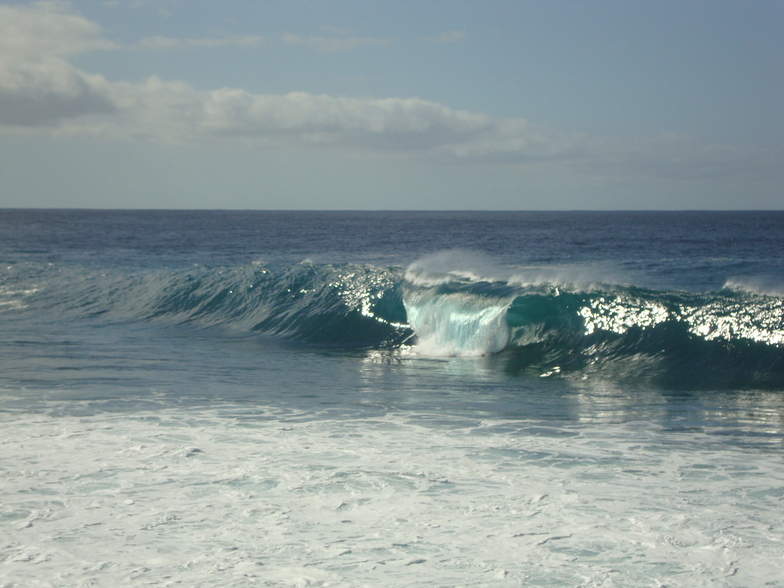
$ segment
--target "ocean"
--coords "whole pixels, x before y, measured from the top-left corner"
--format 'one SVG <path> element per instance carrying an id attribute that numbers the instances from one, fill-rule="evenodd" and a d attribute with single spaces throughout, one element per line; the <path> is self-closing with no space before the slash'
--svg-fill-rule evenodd
<path id="1" fill-rule="evenodd" d="M 470 586 L 617 587 L 784 586 L 784 212 L 353 212 L 0 210 L 0 587 L 151 586 Z"/>

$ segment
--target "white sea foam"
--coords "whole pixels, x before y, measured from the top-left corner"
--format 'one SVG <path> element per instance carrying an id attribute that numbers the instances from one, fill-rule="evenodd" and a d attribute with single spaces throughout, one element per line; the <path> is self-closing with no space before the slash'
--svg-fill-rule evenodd
<path id="1" fill-rule="evenodd" d="M 360 419 L 271 411 L 253 416 L 219 410 L 170 410 L 151 414 L 100 415 L 81 418 L 6 413 L 0 416 L 0 586 L 82 586 L 177 585 L 200 586 L 500 586 L 762 586 L 781 582 L 782 535 L 781 505 L 784 468 L 778 454 L 729 446 L 706 434 L 662 432 L 646 424 L 563 425 L 399 415 Z"/>

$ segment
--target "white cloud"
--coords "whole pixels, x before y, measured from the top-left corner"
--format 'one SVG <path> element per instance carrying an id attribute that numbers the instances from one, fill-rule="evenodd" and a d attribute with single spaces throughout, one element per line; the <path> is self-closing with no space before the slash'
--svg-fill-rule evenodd
<path id="1" fill-rule="evenodd" d="M 284 42 L 291 45 L 301 45 L 320 52 L 335 52 L 351 50 L 361 47 L 374 46 L 383 46 L 391 43 L 391 39 L 382 39 L 336 36 L 327 37 L 323 36 L 303 37 L 293 34 L 288 34 L 281 37 Z"/>
<path id="2" fill-rule="evenodd" d="M 258 95 L 230 87 L 209 92 L 198 91 L 185 83 L 151 77 L 145 83 L 109 82 L 101 76 L 87 74 L 70 65 L 62 56 L 84 50 L 116 47 L 101 37 L 100 27 L 77 15 L 43 6 L 32 9 L 5 6 L 0 49 L 0 123 L 9 126 L 40 126 L 58 124 L 60 133 L 79 133 L 178 142 L 242 140 L 264 146 L 282 142 L 302 146 L 401 152 L 430 153 L 439 157 L 484 158 L 513 154 L 518 157 L 548 157 L 560 148 L 558 139 L 524 121 L 498 121 L 484 115 L 456 110 L 440 104 L 414 98 L 341 98 L 297 92 L 284 95 Z M 238 37 L 181 40 L 164 37 L 144 39 L 139 46 L 166 48 L 189 46 L 216 46 L 229 43 L 242 44 L 256 43 L 258 38 Z M 302 41 L 328 48 L 333 42 L 343 46 L 381 41 L 340 37 L 336 39 L 317 38 Z"/>
<path id="3" fill-rule="evenodd" d="M 440 104 L 415 98 L 395 98 L 375 99 L 335 97 L 298 92 L 281 95 L 259 95 L 230 87 L 203 93 L 182 82 L 170 82 L 153 76 L 143 84 L 120 83 L 108 85 L 108 95 L 118 111 L 110 117 L 73 121 L 61 127 L 62 132 L 104 134 L 129 138 L 144 138 L 173 143 L 241 141 L 263 147 L 278 145 L 413 154 L 438 158 L 491 161 L 500 160 L 553 159 L 572 147 L 567 140 L 521 119 L 500 121 L 485 115 L 456 110 Z"/>
<path id="4" fill-rule="evenodd" d="M 66 3 L 37 2 L 29 6 L 18 6 L 0 5 L 0 59 L 24 62 L 74 54 L 89 50 L 114 48 L 117 46 L 102 37 L 101 26 L 78 15 L 68 12 Z"/>
<path id="5" fill-rule="evenodd" d="M 171 13 L 165 5 L 176 4 L 179 0 L 105 0 L 103 3 L 104 6 L 114 8 L 121 8 L 132 9 L 134 10 L 151 8 L 161 16 L 164 17 L 170 17 Z"/>
<path id="6" fill-rule="evenodd" d="M 163 50 L 182 47 L 184 44 L 183 40 L 159 35 L 147 37 L 140 40 L 135 46 L 136 48 L 145 49 Z"/>
<path id="7" fill-rule="evenodd" d="M 53 124 L 68 118 L 91 114 L 109 114 L 115 112 L 115 105 L 106 92 L 106 82 L 102 77 L 87 75 L 71 67 L 67 63 L 54 59 L 38 64 L 26 64 L 15 67 L 0 63 L 0 125 L 17 126 L 36 126 Z"/>
<path id="8" fill-rule="evenodd" d="M 280 95 L 255 95 L 239 89 L 224 88 L 208 92 L 197 91 L 185 83 L 151 77 L 145 83 L 109 82 L 101 76 L 87 74 L 68 63 L 63 56 L 81 51 L 117 47 L 102 37 L 100 27 L 86 19 L 51 5 L 32 8 L 2 6 L 0 36 L 0 123 L 9 126 L 50 126 L 58 123 L 60 133 L 79 133 L 178 142 L 242 140 L 264 146 L 282 142 L 304 146 L 416 153 L 445 157 L 494 159 L 498 157 L 529 158 L 551 157 L 563 150 L 562 139 L 523 120 L 499 121 L 485 115 L 455 110 L 440 104 L 414 98 L 341 98 L 303 93 Z M 179 40 L 166 37 L 151 37 L 140 42 L 140 46 L 159 48 L 256 43 L 257 37 Z M 312 44 L 325 50 L 383 41 L 344 37 L 303 39 L 291 37 L 288 41 Z"/>
<path id="9" fill-rule="evenodd" d="M 68 12 L 66 3 L 34 3 L 31 7 L 0 5 L 0 125 L 29 126 L 51 124 L 65 118 L 91 113 L 109 113 L 115 109 L 105 93 L 105 80 L 101 77 L 87 74 L 76 69 L 63 58 L 87 50 L 115 48 L 115 45 L 102 37 L 100 27 L 87 19 Z"/>
<path id="10" fill-rule="evenodd" d="M 160 50 L 190 48 L 209 48 L 232 47 L 230 46 L 251 48 L 260 46 L 263 42 L 263 37 L 256 35 L 231 35 L 223 37 L 205 38 L 194 38 L 180 39 L 162 36 L 158 35 L 141 39 L 135 46 L 135 48 Z"/>
<path id="11" fill-rule="evenodd" d="M 427 38 L 426 40 L 430 42 L 449 44 L 460 42 L 466 39 L 467 35 L 466 31 L 462 30 L 457 30 L 453 31 L 444 32 L 434 37 Z"/>

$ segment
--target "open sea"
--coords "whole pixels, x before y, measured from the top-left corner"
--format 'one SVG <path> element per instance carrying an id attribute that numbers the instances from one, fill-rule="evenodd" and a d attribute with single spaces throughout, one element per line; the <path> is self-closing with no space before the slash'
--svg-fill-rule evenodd
<path id="1" fill-rule="evenodd" d="M 784 586 L 784 212 L 336 212 L 0 210 L 0 587 L 191 586 L 205 587 L 330 586 L 741 587 Z"/>

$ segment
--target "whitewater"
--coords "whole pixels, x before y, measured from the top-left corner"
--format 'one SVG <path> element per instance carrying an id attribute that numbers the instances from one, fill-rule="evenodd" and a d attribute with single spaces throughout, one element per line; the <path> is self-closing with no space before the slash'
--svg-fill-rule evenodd
<path id="1" fill-rule="evenodd" d="M 784 570 L 784 213 L 416 213 L 1 210 L 0 215 L 0 586 L 370 586 L 778 586 Z"/>

